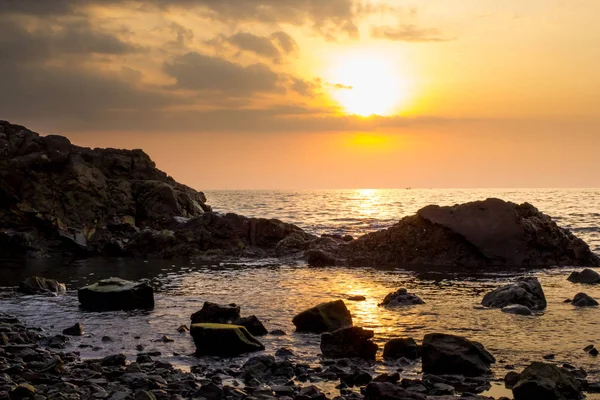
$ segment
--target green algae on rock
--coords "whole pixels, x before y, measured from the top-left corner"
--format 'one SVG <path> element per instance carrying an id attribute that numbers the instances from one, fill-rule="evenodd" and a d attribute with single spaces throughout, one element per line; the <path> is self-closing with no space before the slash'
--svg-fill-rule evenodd
<path id="1" fill-rule="evenodd" d="M 236 325 L 213 323 L 198 323 L 191 325 L 190 332 L 196 346 L 196 355 L 201 356 L 209 356 L 230 357 L 242 354 L 264 350 L 265 348 L 258 340 L 251 335 L 245 327 Z"/>
<path id="2" fill-rule="evenodd" d="M 83 309 L 94 311 L 123 310 L 140 309 L 150 309 L 154 308 L 153 288 L 146 283 L 141 283 L 133 282 L 114 277 L 98 281 L 98 282 L 84 287 L 78 290 L 78 296 L 80 304 Z"/>

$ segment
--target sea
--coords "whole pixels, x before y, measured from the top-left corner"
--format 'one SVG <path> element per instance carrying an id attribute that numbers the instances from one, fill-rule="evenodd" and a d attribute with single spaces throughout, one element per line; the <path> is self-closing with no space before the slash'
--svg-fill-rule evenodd
<path id="1" fill-rule="evenodd" d="M 178 326 L 189 323 L 190 315 L 201 308 L 204 301 L 241 305 L 242 315 L 256 315 L 269 330 L 282 329 L 286 336 L 268 335 L 260 338 L 270 355 L 283 346 L 294 351 L 296 361 L 317 365 L 321 362 L 318 335 L 294 332 L 292 318 L 296 313 L 324 301 L 343 299 L 352 313 L 354 324 L 374 331 L 380 350 L 377 361 L 362 366 L 374 373 L 402 370 L 402 376 L 414 378 L 420 376 L 420 364 L 400 365 L 381 359 L 381 348 L 390 338 L 411 336 L 419 342 L 427 332 L 448 332 L 481 342 L 498 360 L 493 368 L 494 382 L 487 395 L 512 397 L 501 381 L 508 370 L 520 371 L 532 361 L 544 361 L 544 356 L 553 355 L 552 363 L 569 363 L 586 370 L 590 381 L 600 381 L 600 362 L 582 350 L 590 343 L 600 347 L 600 308 L 578 309 L 563 301 L 582 291 L 600 300 L 600 286 L 573 284 L 566 279 L 574 267 L 519 270 L 468 270 L 448 268 L 442 270 L 387 268 L 308 267 L 303 261 L 283 262 L 277 259 L 241 260 L 205 263 L 175 260 L 96 259 L 67 262 L 54 260 L 0 261 L 0 311 L 15 314 L 27 323 L 44 328 L 47 334 L 56 334 L 77 322 L 84 323 L 85 335 L 68 342 L 68 349 L 79 351 L 83 358 L 95 358 L 121 352 L 134 360 L 140 343 L 148 351 L 160 351 L 162 359 L 186 370 L 200 362 L 241 363 L 248 357 L 233 360 L 199 359 L 193 356 L 194 347 L 189 334 L 176 332 Z M 387 227 L 429 204 L 449 205 L 495 197 L 519 203 L 529 202 L 588 243 L 593 251 L 600 255 L 600 189 L 404 189 L 270 191 L 206 191 L 208 202 L 216 212 L 232 212 L 254 217 L 275 218 L 295 224 L 314 234 L 349 234 L 355 237 Z M 85 313 L 79 309 L 76 292 L 78 287 L 110 276 L 147 281 L 156 288 L 156 308 L 152 311 Z M 486 292 L 524 275 L 539 277 L 548 302 L 548 309 L 536 316 L 519 316 L 482 308 L 479 303 Z M 68 293 L 62 297 L 17 295 L 14 290 L 20 281 L 31 274 L 60 280 L 68 285 Z M 385 295 L 402 287 L 420 296 L 426 304 L 390 310 L 378 306 Z M 334 397 L 336 382 L 317 382 Z M 363 295 L 367 300 L 358 302 L 346 300 L 353 295 Z M 159 340 L 165 335 L 175 340 L 169 344 Z M 111 336 L 112 342 L 103 341 L 102 336 Z"/>

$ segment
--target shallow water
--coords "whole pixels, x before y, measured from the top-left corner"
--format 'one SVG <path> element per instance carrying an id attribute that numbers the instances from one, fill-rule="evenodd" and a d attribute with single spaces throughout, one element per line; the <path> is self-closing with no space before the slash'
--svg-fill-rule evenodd
<path id="1" fill-rule="evenodd" d="M 201 308 L 204 301 L 240 304 L 244 315 L 257 315 L 269 330 L 281 329 L 289 334 L 281 337 L 268 335 L 260 339 L 270 355 L 280 347 L 290 347 L 304 363 L 319 363 L 319 335 L 295 333 L 291 320 L 295 314 L 322 301 L 346 298 L 351 295 L 364 295 L 368 300 L 361 302 L 346 301 L 355 324 L 375 331 L 375 340 L 381 347 L 391 337 L 412 336 L 419 342 L 427 332 L 450 332 L 480 341 L 498 360 L 493 370 L 498 379 L 506 373 L 505 366 L 512 365 L 519 371 L 530 362 L 550 353 L 556 354 L 555 363 L 569 362 L 588 371 L 591 381 L 600 380 L 600 367 L 596 359 L 581 350 L 590 343 L 600 344 L 600 312 L 598 308 L 578 309 L 562 301 L 581 291 L 600 299 L 600 287 L 571 284 L 566 279 L 572 268 L 531 271 L 511 271 L 476 274 L 457 271 L 451 273 L 423 267 L 418 271 L 365 269 L 359 268 L 311 268 L 303 263 L 283 264 L 277 260 L 241 261 L 236 263 L 205 265 L 186 262 L 109 259 L 92 259 L 68 264 L 47 261 L 3 262 L 1 268 L 0 310 L 18 315 L 30 324 L 43 327 L 50 333 L 59 333 L 76 322 L 84 323 L 86 335 L 69 342 L 69 348 L 79 350 L 83 357 L 99 357 L 120 352 L 135 358 L 137 344 L 145 345 L 145 351 L 161 351 L 163 359 L 185 368 L 198 362 L 192 355 L 194 348 L 190 335 L 175 331 L 182 324 L 189 324 L 189 315 Z M 315 232 L 362 233 L 385 226 L 430 202 L 450 204 L 470 199 L 497 196 L 517 201 L 528 200 L 588 241 L 597 252 L 600 248 L 598 232 L 600 215 L 591 210 L 600 210 L 600 191 L 536 191 L 529 194 L 523 191 L 501 193 L 460 191 L 453 194 L 445 192 L 416 196 L 414 190 L 373 194 L 339 191 L 293 195 L 285 192 L 232 192 L 208 193 L 210 202 L 230 211 L 278 218 L 294 222 Z M 149 280 L 156 289 L 156 309 L 148 312 L 118 312 L 96 313 L 79 311 L 75 288 L 111 275 L 133 280 Z M 536 275 L 542 283 L 548 302 L 548 309 L 539 316 L 528 317 L 505 314 L 497 310 L 485 310 L 478 307 L 484 292 L 527 273 Z M 67 283 L 70 290 L 66 295 L 57 297 L 16 295 L 11 289 L 30 274 L 51 277 Z M 424 299 L 425 305 L 389 310 L 376 306 L 386 294 L 404 286 Z M 387 364 L 379 357 L 377 363 L 365 366 L 376 372 L 395 371 L 399 365 Z M 382 210 L 373 213 L 360 207 L 362 195 L 372 199 L 371 209 Z M 418 363 L 405 368 L 403 376 L 415 376 L 421 368 Z M 511 395 L 498 383 L 490 393 L 496 396 Z M 174 339 L 174 343 L 157 342 L 164 334 Z M 104 335 L 114 338 L 112 343 L 101 342 Z M 77 348 L 82 343 L 100 348 Z M 253 204 L 261 205 L 251 213 L 249 207 Z M 322 385 L 333 392 L 333 383 Z"/>

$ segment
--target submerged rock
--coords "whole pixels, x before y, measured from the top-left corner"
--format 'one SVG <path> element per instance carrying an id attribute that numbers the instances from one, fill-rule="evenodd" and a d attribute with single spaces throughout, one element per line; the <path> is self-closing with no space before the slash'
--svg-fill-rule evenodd
<path id="1" fill-rule="evenodd" d="M 34 277 L 29 277 L 20 283 L 18 290 L 19 292 L 27 294 L 34 294 L 53 293 L 57 294 L 66 292 L 66 288 L 65 284 L 61 283 L 56 280 L 43 278 L 44 277 L 32 276 Z"/>
<path id="2" fill-rule="evenodd" d="M 227 305 L 222 305 L 215 303 L 206 301 L 203 305 L 202 309 L 191 315 L 191 323 L 231 323 L 240 318 L 240 306 L 232 303 Z"/>
<path id="3" fill-rule="evenodd" d="M 574 400 L 583 398 L 582 388 L 578 381 L 569 372 L 554 365 L 540 362 L 533 362 L 520 374 L 512 389 L 515 400 L 545 399 L 552 400 Z"/>
<path id="4" fill-rule="evenodd" d="M 418 211 L 416 215 L 407 217 L 388 229 L 365 235 L 347 244 L 347 257 L 350 264 L 357 265 L 441 265 L 480 267 L 487 266 L 563 266 L 567 265 L 600 266 L 600 259 L 592 252 L 587 244 L 567 230 L 559 227 L 551 218 L 527 203 L 519 205 L 498 199 L 489 199 L 452 206 L 441 207 L 433 204 Z"/>
<path id="5" fill-rule="evenodd" d="M 482 300 L 482 305 L 487 307 L 500 308 L 517 304 L 525 306 L 532 310 L 542 310 L 546 308 L 546 299 L 541 285 L 536 277 L 521 277 L 514 282 L 498 288 L 486 294 Z"/>
<path id="6" fill-rule="evenodd" d="M 383 352 L 383 358 L 388 359 L 395 359 L 404 357 L 411 360 L 419 359 L 420 353 L 419 347 L 413 338 L 409 337 L 407 338 L 400 338 L 392 339 L 385 344 Z"/>
<path id="7" fill-rule="evenodd" d="M 64 329 L 62 333 L 65 335 L 74 336 L 82 336 L 84 331 L 83 325 L 82 324 L 78 322 L 71 327 Z"/>
<path id="8" fill-rule="evenodd" d="M 416 295 L 408 292 L 406 288 L 401 288 L 395 292 L 388 294 L 384 299 L 382 303 L 378 304 L 380 306 L 392 307 L 412 305 L 424 304 L 424 301 Z"/>
<path id="9" fill-rule="evenodd" d="M 337 301 L 325 302 L 304 311 L 295 316 L 292 321 L 296 327 L 296 330 L 300 332 L 310 332 L 314 333 L 331 332 L 344 327 L 352 326 L 352 317 L 343 300 L 335 300 Z"/>
<path id="10" fill-rule="evenodd" d="M 579 272 L 577 271 L 572 272 L 568 278 L 569 281 L 574 283 L 595 284 L 600 283 L 600 274 L 592 269 L 587 268 Z"/>
<path id="11" fill-rule="evenodd" d="M 196 346 L 196 354 L 200 356 L 210 356 L 231 357 L 246 353 L 264 350 L 264 346 L 243 327 L 229 324 L 205 323 L 197 323 L 191 325 L 190 332 Z"/>
<path id="12" fill-rule="evenodd" d="M 233 324 L 243 326 L 254 336 L 262 336 L 268 334 L 268 330 L 264 326 L 262 323 L 256 316 L 253 315 L 248 317 L 243 317 L 233 321 Z"/>
<path id="13" fill-rule="evenodd" d="M 597 301 L 590 296 L 585 293 L 579 293 L 577 294 L 576 294 L 571 303 L 572 304 L 577 307 L 587 307 L 598 306 L 599 304 Z"/>
<path id="14" fill-rule="evenodd" d="M 84 287 L 78 290 L 78 296 L 80 304 L 83 309 L 94 311 L 117 310 L 148 309 L 154 308 L 153 288 L 146 283 L 139 283 L 128 281 L 118 278 L 109 278 Z"/>
<path id="15" fill-rule="evenodd" d="M 471 341 L 463 337 L 448 334 L 434 333 L 425 335 L 421 348 L 421 352 L 423 368 L 423 373 L 428 373 L 441 375 L 446 374 L 456 374 L 468 376 L 478 376 L 490 373 L 490 365 L 495 362 L 495 358 L 478 342 Z"/>
<path id="16" fill-rule="evenodd" d="M 373 331 L 364 329 L 359 327 L 344 327 L 332 332 L 327 332 L 322 334 L 320 347 L 322 352 L 325 357 L 336 358 L 349 358 L 356 357 L 370 360 L 374 360 L 377 352 L 378 346 L 371 340 L 374 335 Z"/>
<path id="17" fill-rule="evenodd" d="M 505 313 L 529 316 L 533 315 L 532 311 L 527 307 L 523 305 L 517 304 L 510 304 L 512 305 L 508 305 L 501 308 L 501 311 Z"/>

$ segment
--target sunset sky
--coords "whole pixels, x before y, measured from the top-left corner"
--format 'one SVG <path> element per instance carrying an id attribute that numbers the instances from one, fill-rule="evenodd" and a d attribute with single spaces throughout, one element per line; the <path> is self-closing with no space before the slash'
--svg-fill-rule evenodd
<path id="1" fill-rule="evenodd" d="M 142 148 L 171 176 L 197 189 L 379 188 L 430 187 L 600 187 L 600 0 L 163 0 L 129 1 L 107 0 L 0 0 L 0 117 L 44 134 L 63 134 L 80 146 Z"/>

